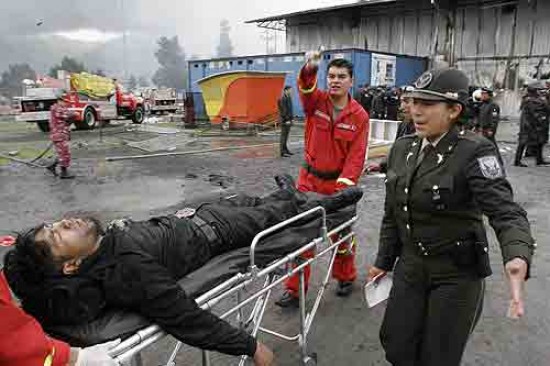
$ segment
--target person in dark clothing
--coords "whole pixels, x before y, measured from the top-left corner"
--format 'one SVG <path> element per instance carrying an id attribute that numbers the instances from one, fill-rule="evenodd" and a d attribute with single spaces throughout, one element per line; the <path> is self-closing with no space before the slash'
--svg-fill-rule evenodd
<path id="1" fill-rule="evenodd" d="M 496 140 L 496 135 L 498 126 L 500 119 L 500 106 L 492 100 L 493 94 L 492 90 L 485 88 L 481 88 L 481 102 L 479 106 L 476 129 L 476 132 L 482 135 L 491 141 L 495 146 L 498 157 L 502 166 L 503 162 Z"/>
<path id="2" fill-rule="evenodd" d="M 383 88 L 379 87 L 375 92 L 372 103 L 373 118 L 378 119 L 385 119 L 386 117 L 386 109 L 385 92 Z"/>
<path id="3" fill-rule="evenodd" d="M 373 92 L 374 91 L 370 88 L 368 83 L 366 83 L 358 92 L 355 96 L 355 100 L 360 104 L 367 113 L 371 114 L 373 98 L 374 97 Z"/>
<path id="4" fill-rule="evenodd" d="M 471 131 L 475 130 L 479 114 L 479 108 L 481 101 L 481 89 L 477 89 L 473 91 L 473 92 L 471 97 L 466 101 L 464 110 L 457 122 L 457 127 L 462 130 L 467 131 Z"/>
<path id="5" fill-rule="evenodd" d="M 544 160 L 543 155 L 544 145 L 548 142 L 549 124 L 549 107 L 539 93 L 540 86 L 535 83 L 528 86 L 527 91 L 527 96 L 523 101 L 521 106 L 520 129 L 518 136 L 518 145 L 515 157 L 514 166 L 527 167 L 521 160 L 526 147 L 530 147 L 533 149 L 537 165 L 549 165 L 550 163 Z"/>
<path id="6" fill-rule="evenodd" d="M 498 160 L 494 145 L 484 138 L 470 131 L 459 131 L 455 125 L 467 97 L 468 79 L 464 73 L 454 68 L 427 71 L 416 81 L 411 111 L 417 134 L 403 137 L 396 142 L 390 151 L 386 184 L 385 209 L 381 227 L 379 248 L 374 266 L 369 269 L 368 279 L 380 278 L 393 270 L 393 284 L 380 333 L 380 338 L 388 361 L 395 366 L 459 366 L 466 343 L 478 320 L 483 302 L 484 278 L 491 274 L 488 251 L 488 243 L 483 218 L 486 214 L 500 243 L 511 296 L 508 317 L 518 318 L 524 315 L 523 287 L 529 276 L 529 268 L 535 247 L 526 213 L 513 199 L 512 189 Z"/>
<path id="7" fill-rule="evenodd" d="M 38 226 L 18 236 L 14 248 L 5 258 L 5 274 L 12 290 L 21 299 L 23 309 L 34 316 L 44 325 L 82 324 L 93 320 L 106 308 L 119 308 L 139 313 L 161 327 L 180 341 L 204 349 L 217 351 L 232 355 L 247 355 L 254 358 L 255 365 L 270 365 L 273 358 L 271 351 L 243 330 L 238 329 L 198 306 L 178 284 L 177 280 L 197 269 L 219 254 L 249 245 L 256 234 L 265 229 L 310 208 L 321 205 L 329 212 L 354 204 L 363 194 L 359 188 L 352 187 L 333 196 L 308 198 L 306 194 L 298 193 L 292 184 L 276 176 L 281 189 L 265 198 L 250 197 L 213 204 L 203 204 L 193 212 L 185 210 L 174 215 L 153 218 L 147 221 L 124 221 L 104 231 L 97 220 L 72 218 Z"/>
<path id="8" fill-rule="evenodd" d="M 284 89 L 283 96 L 279 99 L 278 104 L 280 123 L 281 127 L 280 148 L 280 153 L 281 157 L 285 157 L 293 155 L 289 150 L 287 144 L 288 138 L 289 136 L 293 118 L 293 106 L 291 94 L 292 92 L 292 87 L 287 85 Z"/>
<path id="9" fill-rule="evenodd" d="M 396 88 L 391 88 L 386 94 L 385 101 L 386 99 L 386 119 L 394 121 L 398 120 L 398 114 L 400 102 L 400 98 L 398 92 Z"/>
<path id="10" fill-rule="evenodd" d="M 412 103 L 412 99 L 410 98 L 410 94 L 414 89 L 413 87 L 409 86 L 405 88 L 405 89 L 401 97 L 401 105 L 402 120 L 399 124 L 397 130 L 395 140 L 399 139 L 401 137 L 415 133 L 415 129 L 410 110 Z"/>

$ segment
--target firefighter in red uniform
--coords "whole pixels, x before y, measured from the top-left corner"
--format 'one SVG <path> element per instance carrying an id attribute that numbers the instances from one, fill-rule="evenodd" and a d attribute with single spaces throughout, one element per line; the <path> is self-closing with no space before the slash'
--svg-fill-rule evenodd
<path id="1" fill-rule="evenodd" d="M 312 52 L 307 55 L 307 62 L 300 72 L 298 82 L 299 93 L 306 117 L 304 164 L 300 170 L 297 185 L 299 190 L 304 192 L 311 191 L 323 194 L 333 194 L 339 190 L 357 184 L 364 166 L 369 130 L 369 115 L 349 94 L 353 81 L 353 64 L 345 59 L 335 59 L 327 66 L 327 91 L 322 91 L 317 88 L 317 72 L 320 60 L 320 52 Z M 357 275 L 354 261 L 355 255 L 355 237 L 349 242 L 341 243 L 332 271 L 333 277 L 338 280 L 337 296 L 348 296 L 352 290 L 352 285 Z M 282 307 L 298 307 L 299 276 L 293 276 L 286 281 L 286 293 L 275 303 Z M 305 271 L 306 291 L 311 268 L 307 267 Z M 303 254 L 305 258 L 313 257 L 313 252 Z"/>
<path id="2" fill-rule="evenodd" d="M 70 136 L 70 112 L 67 108 L 67 104 L 69 96 L 63 92 L 58 98 L 57 103 L 52 106 L 50 110 L 50 119 L 49 123 L 50 131 L 50 138 L 54 145 L 57 156 L 56 160 L 47 168 L 55 175 L 57 175 L 56 167 L 59 163 L 60 169 L 59 177 L 62 179 L 71 179 L 75 176 L 68 171 L 71 161 L 70 148 L 69 144 Z"/>
<path id="3" fill-rule="evenodd" d="M 119 343 L 119 340 L 83 349 L 77 348 L 71 348 L 68 344 L 48 337 L 43 331 L 39 323 L 14 304 L 3 271 L 0 271 L 0 365 L 23 366 L 117 366 L 117 362 L 108 356 L 107 351 Z M 2 237 L 1 245 L 6 246 L 6 237 Z"/>

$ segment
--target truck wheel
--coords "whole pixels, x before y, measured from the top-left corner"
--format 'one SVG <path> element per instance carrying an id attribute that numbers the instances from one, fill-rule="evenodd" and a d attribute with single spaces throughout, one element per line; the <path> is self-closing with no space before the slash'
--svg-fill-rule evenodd
<path id="1" fill-rule="evenodd" d="M 37 122 L 37 123 L 39 130 L 46 133 L 49 132 L 50 128 L 49 127 L 49 122 L 47 121 L 41 121 Z"/>
<path id="2" fill-rule="evenodd" d="M 90 108 L 89 108 L 85 110 L 84 115 L 83 121 L 79 121 L 76 125 L 77 129 L 82 130 L 90 130 L 95 128 L 97 122 L 96 117 L 94 111 Z"/>
<path id="3" fill-rule="evenodd" d="M 138 106 L 134 112 L 132 116 L 132 122 L 135 124 L 140 124 L 143 122 L 144 118 L 144 110 L 142 106 Z"/>

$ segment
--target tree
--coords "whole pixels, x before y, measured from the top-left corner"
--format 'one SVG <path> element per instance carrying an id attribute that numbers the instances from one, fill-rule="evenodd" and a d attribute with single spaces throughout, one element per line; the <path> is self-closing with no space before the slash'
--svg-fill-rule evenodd
<path id="1" fill-rule="evenodd" d="M 25 79 L 36 80 L 36 72 L 31 68 L 29 64 L 24 63 L 22 64 L 15 64 L 9 65 L 8 70 L 3 72 L 1 75 L 0 84 L 0 92 L 6 96 L 12 98 L 10 97 L 18 96 L 22 94 L 22 81 Z"/>
<path id="2" fill-rule="evenodd" d="M 186 85 L 186 65 L 185 54 L 179 44 L 177 35 L 171 38 L 161 37 L 157 42 L 159 49 L 155 52 L 155 56 L 160 66 L 160 67 L 155 73 L 152 79 L 153 83 L 158 87 L 166 87 L 180 89 L 184 89 Z"/>
<path id="3" fill-rule="evenodd" d="M 49 72 L 49 76 L 53 77 L 57 77 L 57 71 L 62 70 L 66 71 L 70 73 L 78 73 L 87 71 L 85 65 L 77 60 L 68 56 L 64 56 L 59 65 L 55 65 L 51 68 Z"/>
<path id="4" fill-rule="evenodd" d="M 229 33 L 231 29 L 228 21 L 224 19 L 220 23 L 220 42 L 217 48 L 217 57 L 228 57 L 232 56 L 233 52 L 233 46 L 230 38 Z"/>
<path id="5" fill-rule="evenodd" d="M 130 75 L 130 77 L 128 81 L 128 88 L 129 90 L 133 90 L 138 86 L 138 82 L 136 77 L 134 75 Z"/>

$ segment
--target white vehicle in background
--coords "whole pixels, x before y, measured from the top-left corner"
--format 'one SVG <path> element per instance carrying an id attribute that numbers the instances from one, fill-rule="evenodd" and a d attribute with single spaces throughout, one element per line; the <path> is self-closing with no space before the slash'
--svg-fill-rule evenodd
<path id="1" fill-rule="evenodd" d="M 144 99 L 145 107 L 147 112 L 154 114 L 175 113 L 178 108 L 177 101 L 177 97 L 176 90 L 172 88 L 145 88 L 141 90 L 141 94 Z"/>
<path id="2" fill-rule="evenodd" d="M 44 132 L 49 132 L 49 126 L 50 110 L 51 106 L 57 102 L 57 97 L 60 89 L 56 88 L 25 88 L 25 95 L 17 98 L 20 104 L 20 113 L 16 116 L 16 120 L 32 123 L 36 123 L 40 130 Z"/>

